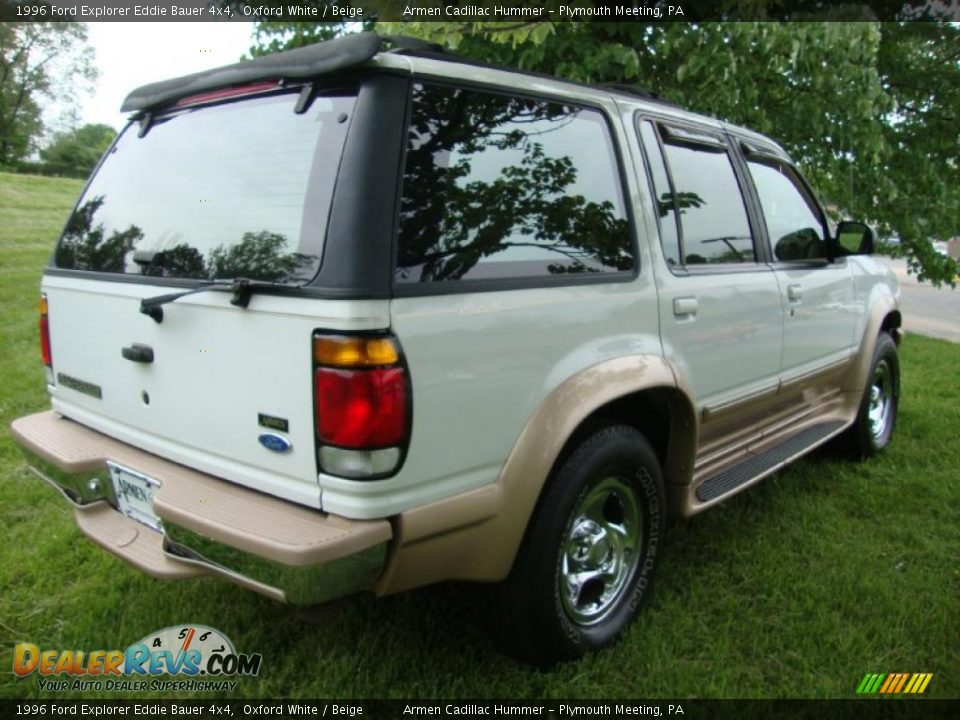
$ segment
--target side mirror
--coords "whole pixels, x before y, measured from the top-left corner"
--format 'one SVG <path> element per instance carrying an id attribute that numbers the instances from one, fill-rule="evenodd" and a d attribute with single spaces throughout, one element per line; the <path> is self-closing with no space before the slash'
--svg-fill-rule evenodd
<path id="1" fill-rule="evenodd" d="M 868 255 L 873 253 L 875 237 L 871 228 L 862 222 L 845 220 L 838 224 L 836 235 L 836 243 L 840 251 L 838 255 Z"/>

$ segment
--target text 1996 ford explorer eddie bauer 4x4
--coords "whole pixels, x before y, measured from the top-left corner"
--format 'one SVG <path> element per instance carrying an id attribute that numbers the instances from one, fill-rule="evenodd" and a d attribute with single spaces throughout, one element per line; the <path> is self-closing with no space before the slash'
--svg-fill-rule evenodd
<path id="1" fill-rule="evenodd" d="M 591 87 L 475 64 L 413 43 L 361 34 L 136 89 L 125 101 L 133 119 L 97 168 L 71 216 L 42 280 L 41 337 L 53 410 L 15 420 L 12 430 L 37 474 L 64 492 L 84 533 L 103 547 L 159 579 L 215 575 L 291 604 L 313 604 L 365 589 L 382 595 L 449 579 L 498 583 L 500 633 L 511 651 L 538 664 L 571 658 L 614 641 L 649 594 L 668 515 L 690 516 L 730 497 L 838 434 L 865 456 L 889 443 L 898 404 L 899 291 L 891 273 L 869 257 L 873 233 L 862 223 L 845 222 L 831 235 L 822 208 L 781 147 L 761 135 L 688 112 L 631 89 Z"/>

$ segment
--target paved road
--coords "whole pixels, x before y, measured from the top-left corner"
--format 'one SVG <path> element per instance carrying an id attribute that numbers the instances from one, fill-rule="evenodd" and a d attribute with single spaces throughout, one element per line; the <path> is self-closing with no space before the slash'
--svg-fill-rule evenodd
<path id="1" fill-rule="evenodd" d="M 953 341 L 960 342 L 960 286 L 954 290 L 948 286 L 938 289 L 926 282 L 922 283 L 917 281 L 916 276 L 907 274 L 906 261 L 879 258 L 889 264 L 896 274 L 900 283 L 902 298 L 902 310 L 905 330 Z"/>

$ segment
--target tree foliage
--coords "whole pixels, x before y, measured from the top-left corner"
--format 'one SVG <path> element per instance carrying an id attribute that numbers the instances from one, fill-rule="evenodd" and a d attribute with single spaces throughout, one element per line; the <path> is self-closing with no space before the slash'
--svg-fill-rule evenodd
<path id="1" fill-rule="evenodd" d="M 55 254 L 56 265 L 61 268 L 130 274 L 130 262 L 136 265 L 139 274 L 157 277 L 191 278 L 208 280 L 240 277 L 265 281 L 294 282 L 302 280 L 296 273 L 313 265 L 316 256 L 287 252 L 288 240 L 284 235 L 265 230 L 244 232 L 239 242 L 232 244 L 221 244 L 213 248 L 205 259 L 198 249 L 185 242 L 153 252 L 146 252 L 147 257 L 138 260 L 135 252 L 145 239 L 144 229 L 132 223 L 122 230 L 108 227 L 109 221 L 97 216 L 106 205 L 106 196 L 99 195 L 89 199 L 74 210 L 69 219 Z"/>
<path id="2" fill-rule="evenodd" d="M 60 174 L 76 177 L 87 178 L 103 154 L 117 136 L 114 128 L 104 124 L 88 124 L 74 130 L 56 134 L 49 146 L 40 151 L 41 158 L 52 170 Z"/>
<path id="3" fill-rule="evenodd" d="M 953 283 L 957 263 L 934 254 L 927 240 L 960 234 L 960 26 L 944 23 L 845 23 L 841 22 L 661 24 L 584 22 L 542 23 L 496 23 L 405 22 L 377 24 L 378 32 L 411 34 L 446 45 L 467 56 L 504 65 L 545 72 L 580 82 L 638 84 L 681 106 L 752 128 L 776 139 L 792 154 L 834 213 L 875 223 L 882 236 L 898 234 L 920 278 Z M 280 23 L 262 27 L 258 41 L 290 38 L 290 29 Z M 301 28 L 292 39 L 299 46 L 310 41 L 310 31 Z M 322 32 L 333 33 L 328 23 Z"/>
<path id="4" fill-rule="evenodd" d="M 87 29 L 85 25 L 71 22 L 44 23 L 22 22 L 0 22 L 0 166 L 11 165 L 24 158 L 34 151 L 43 132 L 42 104 L 55 100 L 67 108 L 79 93 L 89 89 L 97 74 L 93 61 L 93 51 L 87 42 Z"/>
<path id="5" fill-rule="evenodd" d="M 143 231 L 137 226 L 132 224 L 122 231 L 114 230 L 108 234 L 104 224 L 96 221 L 96 216 L 106 200 L 102 195 L 89 200 L 75 210 L 69 219 L 60 242 L 55 252 L 57 266 L 66 268 L 91 269 L 106 272 L 123 273 L 125 264 L 125 257 L 143 237 Z"/>

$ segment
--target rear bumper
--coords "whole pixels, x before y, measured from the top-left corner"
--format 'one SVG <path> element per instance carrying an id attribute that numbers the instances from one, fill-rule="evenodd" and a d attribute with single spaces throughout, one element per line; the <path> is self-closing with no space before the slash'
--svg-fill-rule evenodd
<path id="1" fill-rule="evenodd" d="M 299 604 L 316 604 L 370 588 L 383 571 L 392 530 L 388 520 L 356 521 L 298 506 L 178 465 L 87 428 L 52 411 L 20 418 L 11 425 L 11 434 L 24 451 L 33 472 L 59 490 L 74 507 L 77 526 L 97 544 L 154 577 L 167 580 L 216 575 L 281 601 Z M 161 483 L 152 504 L 164 527 L 161 533 L 117 512 L 113 488 L 107 472 L 108 460 L 143 474 Z"/>

